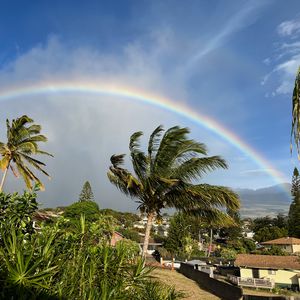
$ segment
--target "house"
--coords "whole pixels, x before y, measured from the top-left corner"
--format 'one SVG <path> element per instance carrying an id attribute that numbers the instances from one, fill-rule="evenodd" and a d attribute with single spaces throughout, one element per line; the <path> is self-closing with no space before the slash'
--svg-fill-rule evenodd
<path id="1" fill-rule="evenodd" d="M 300 252 L 300 239 L 292 237 L 284 237 L 264 242 L 260 243 L 266 248 L 270 248 L 272 246 L 276 246 L 280 247 L 283 251 L 290 253 L 288 254 L 293 254 L 297 252 Z"/>
<path id="2" fill-rule="evenodd" d="M 110 244 L 111 246 L 115 246 L 117 242 L 124 239 L 124 236 L 120 233 L 116 231 L 114 231 L 111 238 Z"/>
<path id="3" fill-rule="evenodd" d="M 61 216 L 63 213 L 62 211 L 58 212 L 48 211 L 48 210 L 46 211 L 37 211 L 34 213 L 32 218 L 33 222 L 33 228 L 37 230 L 39 230 L 41 229 L 39 225 L 40 225 L 41 222 L 45 222 L 50 221 Z"/>
<path id="4" fill-rule="evenodd" d="M 291 288 L 295 290 L 299 290 L 300 268 L 300 262 L 298 256 L 282 256 L 262 255 L 242 254 L 238 254 L 236 259 L 234 265 L 240 268 L 240 277 L 241 281 L 247 282 L 251 282 L 251 279 L 265 279 L 266 281 L 273 282 L 277 287 L 282 288 Z"/>
<path id="5" fill-rule="evenodd" d="M 147 253 L 151 255 L 157 248 L 162 246 L 162 243 L 159 243 L 155 242 L 155 240 L 151 237 L 150 236 L 148 246 Z M 141 248 L 143 248 L 144 240 L 144 236 L 141 236 L 139 245 L 140 245 Z"/>
<path id="6" fill-rule="evenodd" d="M 168 231 L 170 226 L 169 217 L 167 216 L 163 216 L 162 218 L 158 218 L 155 216 L 153 220 L 152 229 L 154 230 L 155 234 L 157 234 L 168 237 Z M 134 228 L 143 229 L 145 229 L 147 224 L 147 216 L 143 215 L 141 215 L 140 218 L 140 220 L 133 225 Z"/>

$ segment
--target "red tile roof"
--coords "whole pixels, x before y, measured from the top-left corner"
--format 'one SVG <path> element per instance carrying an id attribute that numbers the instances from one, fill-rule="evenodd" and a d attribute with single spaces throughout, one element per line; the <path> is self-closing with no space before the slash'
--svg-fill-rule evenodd
<path id="1" fill-rule="evenodd" d="M 264 242 L 263 242 L 260 244 L 267 245 L 300 245 L 300 239 L 292 237 L 283 237 L 281 238 L 280 238 Z"/>
<path id="2" fill-rule="evenodd" d="M 235 266 L 244 267 L 254 268 L 273 269 L 291 269 L 300 270 L 300 258 L 297 256 L 284 256 L 262 255 L 240 254 L 238 254 L 234 264 Z"/>

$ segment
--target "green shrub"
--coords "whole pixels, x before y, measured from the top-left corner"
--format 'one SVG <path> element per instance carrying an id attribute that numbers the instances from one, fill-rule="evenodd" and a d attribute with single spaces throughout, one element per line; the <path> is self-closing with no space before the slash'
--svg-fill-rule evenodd
<path id="1" fill-rule="evenodd" d="M 38 206 L 36 199 L 36 194 L 34 193 L 24 192 L 22 196 L 17 193 L 12 194 L 1 192 L 0 195 L 0 228 L 3 230 L 11 227 L 12 226 L 15 228 L 21 228 L 24 233 L 33 233 L 33 222 L 32 218 L 35 211 L 37 210 Z"/>
<path id="2" fill-rule="evenodd" d="M 225 259 L 228 260 L 234 260 L 236 258 L 237 252 L 233 249 L 227 248 L 223 248 L 220 253 L 220 256 Z"/>
<path id="3" fill-rule="evenodd" d="M 122 234 L 126 239 L 129 239 L 138 243 L 140 242 L 140 236 L 137 231 L 123 228 L 118 228 L 118 232 Z"/>
<path id="4" fill-rule="evenodd" d="M 98 219 L 99 215 L 99 208 L 98 204 L 92 201 L 84 201 L 82 202 L 76 202 L 69 206 L 65 208 L 64 215 L 67 218 L 78 220 L 80 219 L 81 214 L 84 214 L 85 216 L 86 221 L 91 222 L 95 221 Z"/>

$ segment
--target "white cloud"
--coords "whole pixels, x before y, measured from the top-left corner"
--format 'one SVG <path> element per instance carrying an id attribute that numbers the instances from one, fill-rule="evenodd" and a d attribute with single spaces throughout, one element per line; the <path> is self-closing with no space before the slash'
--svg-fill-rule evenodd
<path id="1" fill-rule="evenodd" d="M 296 73 L 300 64 L 300 42 L 294 40 L 300 33 L 300 20 L 290 20 L 282 23 L 277 27 L 277 31 L 280 37 L 283 38 L 278 44 L 277 42 L 276 53 L 272 60 L 274 62 L 272 71 L 269 74 L 265 75 L 261 82 L 262 85 L 269 83 L 273 85 L 272 92 L 268 92 L 265 94 L 275 96 L 282 94 L 291 94 L 293 87 Z"/>
<path id="2" fill-rule="evenodd" d="M 298 35 L 300 32 L 300 21 L 298 20 L 290 20 L 282 22 L 277 28 L 277 31 L 279 35 L 284 37 L 285 36 Z"/>
<path id="3" fill-rule="evenodd" d="M 252 174 L 257 175 L 261 175 L 265 176 L 267 174 L 271 172 L 272 172 L 276 171 L 272 169 L 266 169 L 268 168 L 262 169 L 263 168 L 259 169 L 252 169 L 243 171 L 239 174 L 243 175 L 247 175 Z"/>

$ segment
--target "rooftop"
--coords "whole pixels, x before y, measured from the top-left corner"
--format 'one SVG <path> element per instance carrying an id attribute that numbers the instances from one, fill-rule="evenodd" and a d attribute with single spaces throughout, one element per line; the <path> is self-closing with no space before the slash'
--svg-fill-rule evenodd
<path id="1" fill-rule="evenodd" d="M 300 245 L 300 239 L 292 237 L 284 237 L 280 238 L 264 242 L 260 243 L 263 245 Z"/>
<path id="2" fill-rule="evenodd" d="M 258 268 L 271 269 L 291 269 L 300 270 L 300 260 L 298 256 L 284 256 L 262 255 L 240 254 L 238 254 L 236 259 L 234 265 L 240 267 Z"/>

